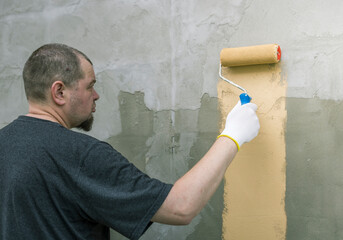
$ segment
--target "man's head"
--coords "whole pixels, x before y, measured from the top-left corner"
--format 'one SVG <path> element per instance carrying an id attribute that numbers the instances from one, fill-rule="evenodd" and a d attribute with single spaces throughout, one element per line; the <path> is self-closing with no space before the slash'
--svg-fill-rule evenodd
<path id="1" fill-rule="evenodd" d="M 29 103 L 33 103 L 43 105 L 49 104 L 59 113 L 70 128 L 77 127 L 87 131 L 91 129 L 93 118 L 92 112 L 95 112 L 95 102 L 99 97 L 93 87 L 96 80 L 93 68 L 92 63 L 87 56 L 78 50 L 62 44 L 47 44 L 34 51 L 27 61 L 23 71 L 23 76 L 26 95 Z"/>

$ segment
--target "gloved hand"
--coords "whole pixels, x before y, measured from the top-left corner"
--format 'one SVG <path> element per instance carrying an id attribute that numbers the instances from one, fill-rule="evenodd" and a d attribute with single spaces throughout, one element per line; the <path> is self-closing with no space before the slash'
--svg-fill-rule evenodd
<path id="1" fill-rule="evenodd" d="M 259 131 L 260 127 L 259 121 L 257 115 L 256 116 L 257 105 L 253 103 L 248 103 L 243 105 L 242 106 L 240 100 L 228 115 L 226 121 L 225 127 L 222 133 L 218 137 L 218 138 L 222 136 L 228 137 L 236 143 L 238 150 L 240 150 L 240 147 L 245 143 L 250 141 L 256 137 Z"/>

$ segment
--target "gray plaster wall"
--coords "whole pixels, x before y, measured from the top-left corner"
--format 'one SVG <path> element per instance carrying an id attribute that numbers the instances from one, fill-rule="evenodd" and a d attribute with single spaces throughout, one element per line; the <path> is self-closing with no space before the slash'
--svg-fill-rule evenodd
<path id="1" fill-rule="evenodd" d="M 286 207 L 288 220 L 287 239 L 302 239 L 306 240 L 319 239 L 330 239 L 334 240 L 343 239 L 343 205 L 342 201 L 343 193 L 343 163 L 342 159 L 343 131 L 343 102 L 330 100 L 292 98 L 288 100 L 287 159 L 287 178 Z"/>
<path id="2" fill-rule="evenodd" d="M 96 89 L 101 96 L 98 102 L 94 128 L 89 134 L 112 144 L 141 169 L 153 177 L 169 182 L 173 182 L 195 164 L 214 140 L 218 132 L 219 114 L 217 96 L 219 53 L 222 48 L 272 43 L 280 43 L 282 50 L 282 76 L 288 82 L 287 99 L 288 118 L 286 128 L 287 170 L 286 210 L 288 221 L 287 239 L 335 239 L 341 239 L 343 187 L 342 183 L 343 167 L 340 162 L 342 158 L 342 109 L 343 89 L 341 57 L 343 53 L 343 1 L 338 0 L 322 1 L 231 0 L 227 1 L 194 0 L 184 1 L 147 0 L 143 1 L 123 0 L 0 0 L 0 101 L 1 105 L 0 128 L 6 125 L 18 116 L 27 112 L 27 105 L 21 78 L 22 67 L 33 50 L 46 43 L 59 42 L 73 46 L 86 53 L 94 63 L 97 80 Z M 222 223 L 221 217 L 223 184 L 209 204 L 188 227 L 174 227 L 155 224 L 141 239 L 220 239 Z M 112 239 L 122 239 L 113 232 Z"/>

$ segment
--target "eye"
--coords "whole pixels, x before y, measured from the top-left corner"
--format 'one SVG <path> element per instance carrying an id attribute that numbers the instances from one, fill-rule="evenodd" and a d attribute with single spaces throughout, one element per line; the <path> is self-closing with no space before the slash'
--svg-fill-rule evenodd
<path id="1" fill-rule="evenodd" d="M 95 81 L 93 81 L 88 87 L 88 89 L 93 89 L 94 85 L 95 85 Z"/>

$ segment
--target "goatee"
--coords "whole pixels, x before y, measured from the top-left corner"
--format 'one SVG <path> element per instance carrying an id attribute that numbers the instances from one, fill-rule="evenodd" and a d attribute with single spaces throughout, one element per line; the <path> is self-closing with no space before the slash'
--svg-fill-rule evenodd
<path id="1" fill-rule="evenodd" d="M 93 114 L 92 114 L 90 118 L 89 117 L 86 121 L 82 122 L 79 126 L 75 127 L 77 128 L 88 132 L 89 131 L 93 128 L 92 127 L 94 119 Z"/>

